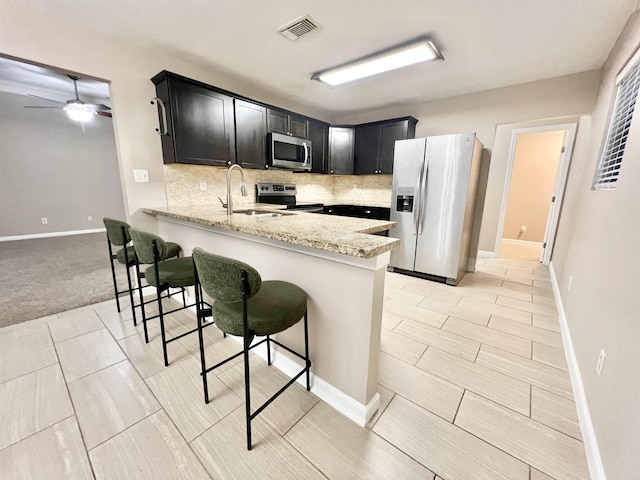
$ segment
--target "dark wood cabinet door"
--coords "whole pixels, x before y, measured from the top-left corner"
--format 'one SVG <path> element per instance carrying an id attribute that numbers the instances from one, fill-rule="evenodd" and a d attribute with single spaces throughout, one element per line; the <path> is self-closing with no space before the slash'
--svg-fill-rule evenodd
<path id="1" fill-rule="evenodd" d="M 404 120 L 402 121 L 387 123 L 380 126 L 380 146 L 379 167 L 380 173 L 387 174 L 393 173 L 394 150 L 396 140 L 408 139 L 408 121 Z"/>
<path id="2" fill-rule="evenodd" d="M 233 120 L 233 102 L 231 97 L 199 86 L 176 80 L 170 83 L 171 103 L 171 110 L 175 150 L 175 162 L 182 163 L 223 166 L 229 165 L 235 161 L 234 129 Z"/>
<path id="3" fill-rule="evenodd" d="M 329 173 L 334 174 L 353 174 L 354 146 L 354 127 L 330 127 L 330 158 Z"/>
<path id="4" fill-rule="evenodd" d="M 236 156 L 236 162 L 246 168 L 254 168 L 265 169 L 267 164 L 266 149 L 266 131 L 267 119 L 266 108 L 256 104 L 237 99 L 234 100 L 235 112 Z"/>
<path id="5" fill-rule="evenodd" d="M 274 133 L 287 134 L 288 130 L 288 114 L 284 111 L 272 109 L 267 109 L 268 121 L 268 133 Z"/>
<path id="6" fill-rule="evenodd" d="M 311 173 L 327 173 L 328 165 L 329 125 L 311 120 L 308 121 L 308 134 L 307 138 L 312 142 L 312 166 Z"/>
<path id="7" fill-rule="evenodd" d="M 293 136 L 301 138 L 307 138 L 307 120 L 303 117 L 297 116 L 289 113 L 288 118 L 289 122 L 289 126 L 288 133 Z"/>
<path id="8" fill-rule="evenodd" d="M 355 174 L 373 174 L 378 173 L 379 167 L 380 139 L 380 125 L 365 125 L 355 127 L 355 140 L 354 171 Z"/>

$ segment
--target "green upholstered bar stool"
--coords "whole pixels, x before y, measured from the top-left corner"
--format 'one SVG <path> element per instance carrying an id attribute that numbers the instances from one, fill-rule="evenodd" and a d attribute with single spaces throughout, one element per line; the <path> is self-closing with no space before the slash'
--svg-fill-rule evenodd
<path id="1" fill-rule="evenodd" d="M 103 222 L 106 228 L 109 254 L 117 311 L 121 312 L 120 299 L 120 295 L 128 293 L 132 310 L 134 325 L 137 325 L 134 296 L 134 291 L 141 289 L 140 280 L 145 276 L 138 274 L 138 285 L 134 287 L 132 282 L 130 268 L 137 265 L 137 259 L 133 245 L 129 245 L 131 238 L 129 233 L 130 225 L 123 221 L 107 217 L 103 217 Z M 125 266 L 126 270 L 128 288 L 120 291 L 117 282 L 114 260 Z M 168 242 L 168 258 L 179 257 L 180 246 L 172 242 Z M 113 250 L 113 246 L 120 247 L 114 254 Z M 136 268 L 137 274 L 140 270 Z"/>
<path id="2" fill-rule="evenodd" d="M 159 318 L 160 323 L 165 367 L 169 365 L 167 350 L 167 344 L 199 330 L 195 328 L 185 333 L 167 339 L 165 327 L 164 316 L 174 312 L 194 306 L 195 304 L 187 304 L 184 293 L 186 287 L 195 285 L 195 271 L 192 257 L 185 257 L 168 259 L 169 249 L 167 242 L 157 235 L 132 227 L 130 233 L 139 263 L 151 264 L 143 273 L 148 283 L 156 288 L 156 298 L 159 314 L 147 318 L 144 303 L 142 303 L 143 324 L 145 333 L 145 339 L 148 344 L 147 320 Z M 181 307 L 164 312 L 162 302 L 162 293 L 170 288 L 177 288 L 182 289 L 183 303 Z"/>
<path id="3" fill-rule="evenodd" d="M 245 395 L 245 409 L 247 436 L 247 449 L 252 450 L 251 421 L 300 377 L 306 373 L 306 389 L 310 390 L 309 375 L 311 364 L 309 356 L 308 336 L 307 301 L 306 293 L 302 289 L 291 283 L 282 281 L 262 281 L 260 275 L 254 268 L 243 262 L 209 253 L 200 248 L 194 248 L 193 257 L 196 270 L 196 297 L 201 364 L 205 403 L 209 403 L 207 373 L 241 355 L 244 357 Z M 266 342 L 268 364 L 271 365 L 271 346 L 272 342 L 298 357 L 304 361 L 304 368 L 254 412 L 251 412 L 250 387 L 249 350 Z M 226 334 L 243 337 L 243 350 L 236 354 L 210 367 L 206 363 L 202 328 L 204 319 L 212 315 L 216 326 Z M 269 336 L 283 331 L 299 322 L 304 317 L 304 335 L 305 355 L 300 354 Z M 203 291 L 215 300 L 211 309 L 207 308 L 202 299 Z M 256 343 L 252 342 L 257 335 L 266 337 Z"/>

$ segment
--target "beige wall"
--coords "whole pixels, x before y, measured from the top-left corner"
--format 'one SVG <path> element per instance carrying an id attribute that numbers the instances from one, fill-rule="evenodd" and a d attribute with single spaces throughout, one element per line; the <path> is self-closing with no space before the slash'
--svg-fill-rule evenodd
<path id="1" fill-rule="evenodd" d="M 514 128 L 575 121 L 579 115 L 592 112 L 600 76 L 599 70 L 577 74 L 429 102 L 401 106 L 346 116 L 336 119 L 341 123 L 358 123 L 374 120 L 409 115 L 416 117 L 419 121 L 416 128 L 416 137 L 475 131 L 485 147 L 491 150 L 491 161 L 488 174 L 487 187 L 480 230 L 479 250 L 494 252 L 496 241 L 501 235 L 498 227 L 507 172 L 511 132 L 500 137 L 500 127 L 506 124 L 514 124 Z"/>
<path id="2" fill-rule="evenodd" d="M 327 121 L 333 120 L 326 112 L 303 105 L 298 105 L 285 98 L 273 94 L 257 86 L 238 81 L 222 73 L 209 71 L 166 54 L 160 49 L 150 49 L 122 43 L 119 39 L 57 19 L 53 19 L 17 2 L 4 2 L 0 19 L 0 53 L 85 74 L 110 81 L 110 93 L 112 100 L 117 149 L 120 165 L 120 176 L 125 198 L 125 208 L 128 215 L 132 215 L 143 206 L 166 206 L 165 184 L 160 141 L 154 130 L 157 125 L 156 110 L 149 102 L 155 95 L 155 89 L 149 78 L 165 69 L 241 94 Z M 134 183 L 132 169 L 148 169 L 150 174 L 151 183 Z M 144 214 L 134 216 L 134 222 L 144 222 Z M 215 57 L 215 47 L 211 54 Z"/>
<path id="3" fill-rule="evenodd" d="M 551 198 L 553 193 L 561 151 L 565 135 L 565 131 L 553 131 L 549 132 L 522 133 L 517 136 L 515 153 L 505 217 L 502 238 L 536 242 L 543 242 Z M 523 225 L 527 228 L 525 232 L 520 232 Z"/>
<path id="4" fill-rule="evenodd" d="M 640 110 L 637 105 L 630 131 L 617 189 L 612 191 L 593 191 L 591 185 L 615 93 L 615 76 L 640 46 L 640 14 L 636 13 L 630 19 L 605 65 L 589 132 L 578 139 L 574 162 L 582 166 L 571 173 L 567 194 L 571 201 L 565 204 L 552 262 L 558 276 L 560 290 L 607 478 L 612 479 L 639 478 L 638 447 L 640 443 L 640 368 L 638 344 L 640 337 L 640 296 L 638 292 L 640 217 L 637 210 L 640 203 Z M 605 350 L 607 357 L 601 377 L 596 375 L 595 367 L 600 349 Z M 573 277 L 572 288 L 568 289 L 569 277 Z"/>

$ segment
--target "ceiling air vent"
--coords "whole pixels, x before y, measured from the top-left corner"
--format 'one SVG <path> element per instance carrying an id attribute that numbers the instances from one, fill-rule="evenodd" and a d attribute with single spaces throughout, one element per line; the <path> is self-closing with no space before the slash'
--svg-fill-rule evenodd
<path id="1" fill-rule="evenodd" d="M 278 30 L 283 36 L 292 41 L 297 39 L 319 28 L 319 24 L 307 14 L 306 16 L 302 17 L 279 29 Z"/>

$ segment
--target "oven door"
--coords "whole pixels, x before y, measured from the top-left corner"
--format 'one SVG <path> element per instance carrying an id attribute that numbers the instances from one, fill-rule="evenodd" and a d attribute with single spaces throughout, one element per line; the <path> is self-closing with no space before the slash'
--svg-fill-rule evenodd
<path id="1" fill-rule="evenodd" d="M 268 144 L 270 148 L 270 159 L 271 167 L 298 170 L 310 170 L 312 157 L 311 141 L 305 139 L 274 133 L 268 134 Z"/>

